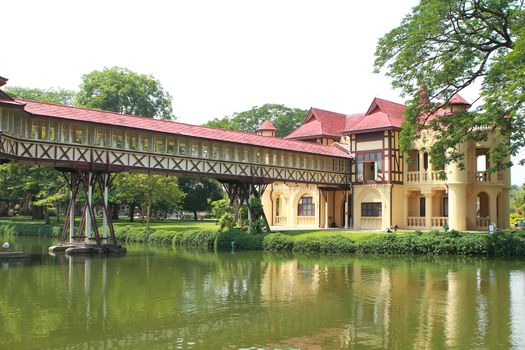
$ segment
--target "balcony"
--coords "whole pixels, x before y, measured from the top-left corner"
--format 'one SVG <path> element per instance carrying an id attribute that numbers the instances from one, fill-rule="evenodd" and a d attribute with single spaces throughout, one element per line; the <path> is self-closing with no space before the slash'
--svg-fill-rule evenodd
<path id="1" fill-rule="evenodd" d="M 427 226 L 427 222 L 426 217 L 407 217 L 407 227 L 411 229 L 428 229 L 441 228 L 446 224 L 448 224 L 448 217 L 431 217 L 430 220 L 430 226 Z"/>
<path id="2" fill-rule="evenodd" d="M 287 217 L 285 216 L 274 216 L 274 225 L 277 226 L 286 226 L 287 222 Z"/>
<path id="3" fill-rule="evenodd" d="M 498 184 L 503 182 L 503 173 L 497 172 L 498 173 L 493 173 L 491 174 L 485 171 L 476 171 L 476 182 L 481 183 L 489 183 Z"/>
<path id="4" fill-rule="evenodd" d="M 297 219 L 297 224 L 300 226 L 314 226 L 315 224 L 315 216 L 298 216 Z"/>
<path id="5" fill-rule="evenodd" d="M 440 178 L 440 171 L 410 171 L 405 173 L 405 184 L 418 184 L 439 183 L 445 182 Z"/>
<path id="6" fill-rule="evenodd" d="M 427 227 L 426 226 L 426 218 L 424 217 L 407 217 L 407 227 L 412 228 L 418 229 Z"/>

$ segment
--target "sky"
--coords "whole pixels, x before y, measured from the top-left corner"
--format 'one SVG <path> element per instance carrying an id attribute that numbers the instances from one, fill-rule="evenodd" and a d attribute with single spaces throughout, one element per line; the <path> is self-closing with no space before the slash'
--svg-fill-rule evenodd
<path id="1" fill-rule="evenodd" d="M 182 122 L 201 124 L 213 118 L 229 115 L 268 103 L 277 103 L 304 109 L 315 107 L 348 114 L 366 111 L 375 96 L 403 103 L 403 99 L 383 74 L 373 74 L 374 51 L 379 38 L 397 25 L 418 1 L 412 0 L 375 0 L 359 1 L 337 0 L 312 1 L 308 0 L 260 0 L 123 1 L 117 0 L 63 1 L 19 0 L 3 3 L 2 27 L 5 41 L 0 54 L 0 75 L 9 79 L 8 86 L 78 89 L 83 74 L 113 66 L 125 67 L 140 73 L 153 75 L 172 96 L 174 112 Z M 520 184 L 525 181 L 525 168 L 513 167 L 513 183 Z M 469 101 L 476 100 L 477 92 L 474 87 L 461 94 Z"/>

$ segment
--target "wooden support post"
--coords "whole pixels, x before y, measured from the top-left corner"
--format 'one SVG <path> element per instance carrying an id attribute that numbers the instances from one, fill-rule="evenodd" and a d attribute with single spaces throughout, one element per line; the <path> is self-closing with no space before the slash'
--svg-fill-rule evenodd
<path id="1" fill-rule="evenodd" d="M 103 192 L 103 208 L 104 206 L 103 215 L 103 235 L 102 235 L 105 242 L 107 242 L 108 230 L 108 213 L 107 209 L 108 205 L 108 193 L 109 187 L 108 189 L 109 174 L 103 174 L 99 177 L 101 178 L 98 180 L 103 182 L 103 189 L 101 189 L 101 192 Z"/>
<path id="2" fill-rule="evenodd" d="M 86 205 L 88 209 L 88 215 L 86 216 L 85 237 L 85 242 L 89 244 L 92 237 L 92 217 L 91 213 L 92 207 L 92 187 L 91 183 L 93 174 L 89 171 L 87 174 L 87 179 L 88 180 L 84 179 L 84 184 L 86 192 L 86 198 L 87 202 Z"/>

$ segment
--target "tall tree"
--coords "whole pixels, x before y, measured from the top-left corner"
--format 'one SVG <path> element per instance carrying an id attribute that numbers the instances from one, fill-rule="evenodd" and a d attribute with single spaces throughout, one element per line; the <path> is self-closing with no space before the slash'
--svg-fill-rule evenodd
<path id="1" fill-rule="evenodd" d="M 23 87 L 16 86 L 12 87 L 8 87 L 3 90 L 12 97 L 16 98 L 20 98 L 43 102 L 67 105 L 73 105 L 73 100 L 75 93 L 74 91 L 61 88 L 53 88 L 45 89 L 33 88 L 29 88 Z"/>
<path id="2" fill-rule="evenodd" d="M 124 173 L 118 175 L 115 181 L 115 188 L 116 198 L 120 203 L 128 206 L 130 215 L 130 221 L 133 221 L 134 207 L 140 206 L 143 219 L 145 216 L 149 227 L 149 222 L 152 215 L 152 209 L 162 210 L 166 212 L 180 207 L 184 194 L 179 188 L 176 177 L 168 176 L 145 174 L 138 174 Z"/>
<path id="3" fill-rule="evenodd" d="M 268 120 L 272 122 L 277 129 L 276 136 L 281 137 L 288 135 L 302 123 L 308 111 L 297 108 L 292 108 L 279 104 L 265 104 L 260 107 L 256 106 L 249 110 L 221 118 L 216 118 L 206 123 L 206 126 L 216 127 L 253 133 L 264 121 Z"/>
<path id="4" fill-rule="evenodd" d="M 140 74 L 136 73 L 125 68 L 117 67 L 105 68 L 100 71 L 96 70 L 83 76 L 81 85 L 79 90 L 75 97 L 75 104 L 84 107 L 101 109 L 114 112 L 163 119 L 174 119 L 172 104 L 172 98 L 169 93 L 164 90 L 160 82 L 150 75 Z"/>
<path id="5" fill-rule="evenodd" d="M 192 212 L 194 215 L 194 220 L 197 220 L 197 212 L 202 211 L 211 210 L 211 202 L 218 200 L 223 198 L 223 193 L 219 184 L 216 180 L 212 179 L 196 177 L 182 176 L 184 177 L 179 177 L 179 185 L 181 190 L 186 194 L 183 203 L 183 209 Z"/>
<path id="6" fill-rule="evenodd" d="M 441 167 L 452 161 L 459 161 L 462 166 L 462 153 L 451 150 L 464 141 L 488 139 L 488 130 L 498 133 L 498 145 L 490 150 L 491 171 L 510 165 L 508 156 L 518 154 L 518 150 L 525 146 L 525 13 L 522 0 L 420 0 L 399 26 L 386 34 L 378 42 L 374 67 L 376 72 L 385 69 L 395 88 L 400 88 L 404 95 L 410 98 L 401 140 L 403 150 L 408 151 L 415 137 L 420 137 L 425 130 L 432 130 L 436 140 L 431 149 L 432 162 Z M 481 84 L 481 99 L 478 107 L 468 112 L 437 116 L 433 113 L 454 95 L 478 80 Z"/>

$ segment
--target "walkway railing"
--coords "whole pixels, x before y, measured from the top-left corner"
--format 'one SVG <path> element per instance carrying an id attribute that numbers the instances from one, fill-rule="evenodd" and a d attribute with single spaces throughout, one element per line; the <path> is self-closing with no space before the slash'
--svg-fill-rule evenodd
<path id="1" fill-rule="evenodd" d="M 491 174 L 485 171 L 477 171 L 476 174 L 476 182 L 487 183 L 501 183 L 503 180 L 503 173 L 499 172 Z"/>

